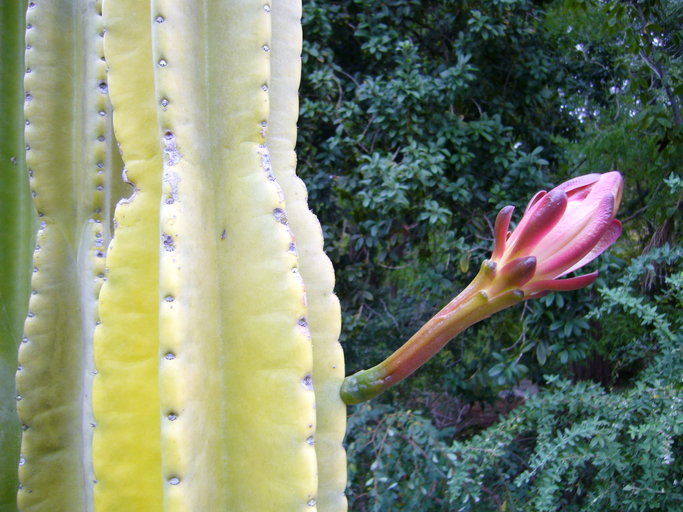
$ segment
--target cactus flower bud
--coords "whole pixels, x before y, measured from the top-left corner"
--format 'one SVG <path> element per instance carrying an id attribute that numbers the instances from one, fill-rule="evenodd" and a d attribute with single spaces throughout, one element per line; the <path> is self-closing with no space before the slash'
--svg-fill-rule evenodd
<path id="1" fill-rule="evenodd" d="M 500 211 L 494 224 L 494 246 L 491 259 L 484 261 L 480 271 L 471 284 L 432 318 L 406 343 L 379 365 L 346 378 L 340 393 L 347 404 L 358 403 L 373 397 L 407 377 L 440 350 L 451 339 L 468 327 L 499 311 L 526 299 L 540 297 L 551 291 L 567 291 L 582 288 L 596 281 L 597 272 L 569 278 L 559 279 L 593 260 L 614 243 L 621 233 L 621 223 L 614 218 L 622 197 L 623 180 L 619 172 L 614 171 L 603 174 L 591 174 L 572 179 L 547 192 L 541 191 L 532 198 L 521 220 L 511 234 L 508 230 L 514 208 L 508 205 Z"/>
<path id="2" fill-rule="evenodd" d="M 589 263 L 614 243 L 621 233 L 621 223 L 614 218 L 622 196 L 623 181 L 619 172 L 614 171 L 604 174 L 591 174 L 572 179 L 547 192 L 540 192 L 531 200 L 521 221 L 510 235 L 508 229 L 513 210 L 511 206 L 503 208 L 496 219 L 494 249 L 491 260 L 503 269 L 519 257 L 535 257 L 537 264 L 533 277 L 526 282 L 522 288 L 527 298 L 533 298 L 549 291 L 566 291 L 581 288 L 593 282 L 598 277 L 596 273 L 561 280 L 557 279 Z"/>

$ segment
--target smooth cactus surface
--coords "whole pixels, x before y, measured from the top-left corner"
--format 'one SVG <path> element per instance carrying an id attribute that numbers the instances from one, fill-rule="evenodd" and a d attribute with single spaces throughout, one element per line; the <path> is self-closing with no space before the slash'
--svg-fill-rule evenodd
<path id="1" fill-rule="evenodd" d="M 302 42 L 301 7 L 298 2 L 274 2 L 272 21 L 271 81 L 270 86 L 271 97 L 266 142 L 270 152 L 273 171 L 285 194 L 289 224 L 296 240 L 300 271 L 305 283 L 308 302 L 308 316 L 306 320 L 312 338 L 313 358 L 313 382 L 316 399 L 317 427 L 315 437 L 316 453 L 318 457 L 318 509 L 322 511 L 338 511 L 346 509 L 346 457 L 342 442 L 345 433 L 346 407 L 340 397 L 339 390 L 344 378 L 344 361 L 342 348 L 338 341 L 341 325 L 340 305 L 334 293 L 334 273 L 330 262 L 323 252 L 323 236 L 318 221 L 308 208 L 305 184 L 296 176 L 296 122 L 298 115 L 298 89 L 301 71 L 300 55 Z"/>
<path id="2" fill-rule="evenodd" d="M 159 139 L 152 59 L 149 3 L 130 0 L 108 2 L 102 7 L 107 29 L 104 40 L 108 68 L 107 82 L 114 111 L 113 120 L 118 142 L 126 165 L 125 177 L 134 185 L 133 195 L 117 205 L 115 216 L 116 233 L 114 242 L 109 247 L 107 261 L 107 281 L 100 294 L 99 315 L 101 323 L 95 333 L 95 362 L 99 373 L 93 384 L 94 413 L 97 421 L 93 447 L 95 471 L 98 481 L 95 491 L 95 510 L 143 510 L 151 512 L 163 509 L 162 498 L 159 389 L 158 385 L 159 347 L 159 251 L 160 247 L 159 214 L 161 191 L 162 156 Z"/>
<path id="3" fill-rule="evenodd" d="M 316 504 L 315 450 L 309 440 L 315 433 L 311 346 L 307 330 L 299 324 L 306 315 L 305 297 L 292 236 L 287 226 L 284 195 L 272 176 L 265 139 L 269 112 L 270 11 L 262 1 L 213 1 L 201 8 L 176 0 L 153 3 L 152 24 L 160 142 L 164 153 L 163 185 L 160 218 L 160 353 L 174 354 L 174 359 L 161 358 L 160 379 L 162 422 L 162 468 L 165 507 L 169 510 L 209 509 L 228 510 L 311 510 Z"/>

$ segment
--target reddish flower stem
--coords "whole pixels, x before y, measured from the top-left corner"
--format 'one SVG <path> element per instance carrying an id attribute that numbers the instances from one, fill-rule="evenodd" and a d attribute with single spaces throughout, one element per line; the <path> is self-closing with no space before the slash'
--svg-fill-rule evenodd
<path id="1" fill-rule="evenodd" d="M 495 264 L 485 261 L 472 283 L 421 328 L 403 345 L 381 363 L 369 369 L 360 371 L 346 378 L 342 386 L 341 393 L 342 399 L 348 404 L 356 404 L 374 397 L 409 376 L 445 346 L 450 340 L 470 326 L 509 306 L 521 301 L 524 294 L 518 290 L 507 291 L 495 297 L 489 297 L 485 290 L 495 276 Z"/>

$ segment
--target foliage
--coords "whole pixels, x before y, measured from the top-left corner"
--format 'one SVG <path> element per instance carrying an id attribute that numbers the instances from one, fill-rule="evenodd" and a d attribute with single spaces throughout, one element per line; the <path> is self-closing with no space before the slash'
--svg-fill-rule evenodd
<path id="1" fill-rule="evenodd" d="M 439 431 L 421 414 L 411 411 L 391 411 L 389 406 L 362 406 L 352 417 L 350 452 L 360 457 L 351 461 L 352 511 L 407 510 L 435 511 L 446 510 L 491 511 L 497 510 L 582 511 L 616 510 L 675 510 L 683 500 L 680 478 L 683 470 L 683 453 L 680 444 L 683 433 L 683 403 L 680 385 L 657 379 L 640 381 L 633 389 L 616 397 L 595 384 L 575 383 L 549 376 L 550 389 L 528 400 L 526 405 L 516 409 L 504 421 L 469 440 L 448 442 L 453 433 L 448 430 Z M 680 349 L 663 364 L 674 364 L 677 371 L 683 371 Z M 370 463 L 369 479 L 355 467 L 358 462 Z"/>
<path id="2" fill-rule="evenodd" d="M 450 466 L 448 458 L 448 440 L 452 435 L 451 430 L 439 430 L 422 414 L 408 410 L 395 410 L 389 405 L 373 405 L 369 403 L 359 406 L 349 420 L 347 445 L 349 453 L 357 456 L 349 460 L 350 509 L 355 511 L 416 510 L 427 512 L 431 510 L 443 510 L 446 505 L 445 495 L 448 472 Z"/>
<path id="3" fill-rule="evenodd" d="M 546 377 L 548 389 L 536 394 L 494 426 L 468 439 L 457 429 L 438 430 L 425 414 L 387 405 L 358 407 L 350 421 L 349 448 L 353 510 L 411 510 L 412 500 L 421 499 L 423 511 L 456 510 L 486 511 L 501 510 L 569 511 L 630 510 L 675 510 L 683 501 L 680 477 L 683 473 L 683 348 L 683 319 L 679 313 L 683 305 L 681 290 L 683 250 L 667 246 L 637 259 L 621 273 L 618 286 L 599 289 L 606 302 L 587 316 L 600 320 L 613 335 L 602 340 L 617 347 L 614 358 L 619 368 L 636 362 L 647 368 L 627 387 L 609 390 L 588 381 L 575 383 L 557 376 Z M 652 269 L 655 260 L 674 270 L 662 280 L 658 293 L 649 298 L 637 293 L 644 278 Z"/>
<path id="4" fill-rule="evenodd" d="M 681 100 L 683 93 L 683 34 L 680 30 L 683 20 L 683 4 L 675 0 L 627 2 L 602 2 L 591 0 L 567 3 L 576 4 L 575 9 L 556 13 L 551 19 L 555 33 L 568 50 L 574 49 L 575 58 L 587 68 L 601 67 L 601 71 L 593 74 L 599 83 L 567 97 L 568 106 L 582 122 L 583 133 L 580 139 L 568 147 L 567 157 L 572 169 L 619 168 L 627 175 L 627 207 L 630 212 L 640 239 L 659 245 L 675 240 L 673 224 L 683 196 L 680 186 L 674 192 L 666 182 L 680 175 L 680 162 L 683 157 L 683 129 Z"/>
<path id="5" fill-rule="evenodd" d="M 599 345 L 599 350 L 606 355 L 611 355 L 615 373 L 625 368 L 649 366 L 651 359 L 662 350 L 662 342 L 668 347 L 676 338 L 676 333 L 683 329 L 683 317 L 679 314 L 683 303 L 681 292 L 683 260 L 683 248 L 665 245 L 633 260 L 629 266 L 621 272 L 616 286 L 601 288 L 599 292 L 603 300 L 602 304 L 590 313 L 587 317 L 600 319 L 603 332 Z M 647 283 L 651 273 L 657 272 L 662 267 L 669 271 L 656 277 L 657 281 L 656 287 L 648 293 L 643 293 L 643 283 Z"/>
<path id="6" fill-rule="evenodd" d="M 683 156 L 674 103 L 668 104 L 665 88 L 639 54 L 642 48 L 667 75 L 667 86 L 680 93 L 680 43 L 672 22 L 683 14 L 672 1 L 644 8 L 645 21 L 633 21 L 635 8 L 618 8 L 611 3 L 581 3 L 566 9 L 561 2 L 503 1 L 343 1 L 332 3 L 306 2 L 304 14 L 305 45 L 299 142 L 300 170 L 308 186 L 312 206 L 322 221 L 329 254 L 337 271 L 337 289 L 344 313 L 342 338 L 349 372 L 376 363 L 410 336 L 430 315 L 467 284 L 491 247 L 490 227 L 497 208 L 509 203 L 521 208 L 533 192 L 574 174 L 618 168 L 625 174 L 627 187 L 620 217 L 629 219 L 618 251 L 625 262 L 648 245 L 674 241 L 681 194 L 676 166 Z M 598 333 L 582 317 L 600 301 L 599 295 L 581 292 L 565 296 L 553 295 L 505 313 L 450 343 L 447 372 L 431 364 L 405 390 L 419 389 L 435 381 L 472 398 L 493 398 L 497 387 L 512 384 L 523 376 L 538 378 L 545 372 L 563 373 L 568 363 L 577 363 L 593 354 Z M 655 44 L 650 31 L 658 26 L 665 44 Z M 629 27 L 627 43 L 621 33 Z M 636 132 L 640 144 L 631 143 Z"/>
<path id="7" fill-rule="evenodd" d="M 321 218 L 344 312 L 343 337 L 349 372 L 379 362 L 470 280 L 491 246 L 490 226 L 498 208 L 509 203 L 521 208 L 532 192 L 577 174 L 620 169 L 627 183 L 620 212 L 625 231 L 615 248 L 592 265 L 602 276 L 590 290 L 550 295 L 498 315 L 469 330 L 383 402 L 357 408 L 350 420 L 349 439 L 351 510 L 521 510 L 680 509 L 681 439 L 680 430 L 681 224 L 683 137 L 680 100 L 683 93 L 683 5 L 675 0 L 609 1 L 451 0 L 433 1 L 389 0 L 342 0 L 332 3 L 306 2 L 304 16 L 305 42 L 299 143 L 300 170 L 309 187 L 311 205 Z M 427 390 L 465 402 L 490 401 L 523 378 L 544 383 L 544 375 L 553 375 L 545 389 L 497 425 L 468 439 L 471 430 L 438 430 L 430 411 L 407 410 Z M 570 384 L 580 376 L 602 382 Z"/>
<path id="8" fill-rule="evenodd" d="M 641 381 L 626 393 L 613 395 L 596 385 L 583 382 L 576 385 L 554 377 L 549 379 L 550 390 L 536 396 L 495 427 L 465 443 L 455 442 L 451 448 L 457 457 L 457 468 L 448 482 L 450 499 L 462 510 L 495 510 L 505 504 L 507 510 L 567 511 L 610 510 L 674 510 L 683 500 L 679 479 L 683 468 L 681 441 L 683 434 L 683 403 L 680 385 L 656 379 Z M 679 372 L 683 370 L 680 349 L 666 364 L 674 362 Z"/>
<path id="9" fill-rule="evenodd" d="M 345 311 L 343 339 L 350 372 L 379 360 L 406 338 L 434 311 L 466 284 L 490 247 L 490 225 L 497 208 L 511 203 L 521 207 L 533 191 L 576 173 L 618 168 L 625 174 L 627 187 L 621 217 L 628 220 L 619 250 L 625 262 L 650 243 L 655 246 L 674 241 L 681 196 L 677 167 L 683 146 L 680 139 L 681 43 L 675 20 L 682 20 L 683 10 L 674 2 L 573 2 L 479 1 L 422 2 L 395 0 L 380 3 L 348 0 L 332 3 L 306 2 L 304 17 L 305 41 L 299 147 L 301 173 L 308 183 L 311 201 L 324 226 L 328 250 L 337 271 L 337 288 Z M 474 397 L 493 396 L 492 386 L 509 384 L 522 375 L 537 376 L 591 355 L 593 331 L 582 318 L 601 298 L 583 293 L 564 298 L 553 295 L 520 311 L 511 311 L 451 343 L 452 360 L 458 362 L 457 377 L 448 376 L 449 384 Z M 556 312 L 570 303 L 575 304 L 571 311 Z"/>
<path id="10" fill-rule="evenodd" d="M 542 14 L 537 4 L 526 0 L 482 2 L 394 0 L 380 3 L 357 0 L 333 3 L 306 2 L 304 21 L 305 38 L 299 149 L 301 174 L 307 182 L 312 202 L 325 227 L 329 253 L 338 271 L 338 292 L 343 301 L 345 350 L 350 371 L 385 354 L 468 281 L 490 248 L 489 225 L 496 208 L 511 200 L 520 205 L 538 188 L 550 183 L 543 171 L 559 154 L 554 135 L 572 133 L 574 120 L 561 109 L 557 90 L 564 79 L 553 64 L 558 59 L 552 43 L 535 19 Z"/>

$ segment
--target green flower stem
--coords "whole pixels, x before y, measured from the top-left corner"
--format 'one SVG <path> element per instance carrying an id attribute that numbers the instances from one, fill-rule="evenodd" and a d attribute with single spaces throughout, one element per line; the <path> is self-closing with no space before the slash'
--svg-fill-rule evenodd
<path id="1" fill-rule="evenodd" d="M 371 399 L 409 376 L 445 346 L 450 340 L 470 326 L 488 317 L 497 312 L 521 301 L 524 295 L 519 289 L 507 290 L 491 298 L 486 291 L 496 277 L 495 264 L 485 261 L 472 283 L 413 335 L 407 342 L 381 363 L 369 369 L 360 371 L 346 378 L 341 389 L 342 398 L 346 404 L 355 404 Z"/>

